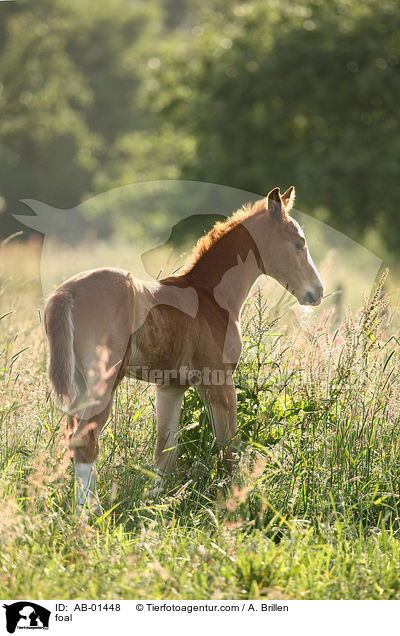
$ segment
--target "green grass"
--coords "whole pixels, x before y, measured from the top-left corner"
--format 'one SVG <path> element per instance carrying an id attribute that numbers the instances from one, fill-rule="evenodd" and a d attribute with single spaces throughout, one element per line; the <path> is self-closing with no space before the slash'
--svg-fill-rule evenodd
<path id="1" fill-rule="evenodd" d="M 367 599 L 400 599 L 400 531 L 399 352 L 395 306 L 387 305 L 381 289 L 354 315 L 347 313 L 343 322 L 323 311 L 308 319 L 305 327 L 284 316 L 271 315 L 267 302 L 258 292 L 250 299 L 243 316 L 244 353 L 237 374 L 240 457 L 232 481 L 224 471 L 203 406 L 194 389 L 185 398 L 181 422 L 180 451 L 177 470 L 168 483 L 165 493 L 156 499 L 152 498 L 152 456 L 155 438 L 154 390 L 144 383 L 122 382 L 113 412 L 102 439 L 99 463 L 99 496 L 106 513 L 86 525 L 74 516 L 72 467 L 65 442 L 65 417 L 51 402 L 46 370 L 46 351 L 37 286 L 27 252 L 24 260 L 18 256 L 12 276 L 0 271 L 1 301 L 0 319 L 0 484 L 3 510 L 0 519 L 0 593 L 3 598 L 101 598 L 230 599 L 234 598 Z"/>

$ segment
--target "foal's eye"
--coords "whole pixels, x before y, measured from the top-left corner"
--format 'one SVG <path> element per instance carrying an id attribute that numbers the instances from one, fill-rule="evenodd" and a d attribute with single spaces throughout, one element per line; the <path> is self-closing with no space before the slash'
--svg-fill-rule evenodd
<path id="1" fill-rule="evenodd" d="M 296 243 L 296 249 L 300 251 L 304 249 L 305 245 L 305 241 Z"/>

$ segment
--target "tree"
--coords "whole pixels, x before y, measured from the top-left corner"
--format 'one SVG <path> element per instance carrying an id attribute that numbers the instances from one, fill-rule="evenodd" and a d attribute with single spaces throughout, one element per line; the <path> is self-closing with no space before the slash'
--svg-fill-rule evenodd
<path id="1" fill-rule="evenodd" d="M 141 76 L 147 41 L 156 39 L 159 21 L 153 4 L 128 3 L 124 0 L 106 0 L 95 4 L 90 0 L 70 0 L 67 4 L 61 0 L 20 0 L 16 3 L 2 3 L 3 20 L 1 24 L 0 57 L 0 194 L 2 202 L 1 233 L 4 237 L 19 227 L 10 216 L 11 212 L 27 212 L 19 200 L 26 197 L 42 200 L 59 208 L 70 208 L 93 192 L 98 173 L 107 173 L 107 164 L 118 156 L 118 139 L 126 133 L 146 127 L 146 112 L 138 105 L 136 95 Z"/>
<path id="2" fill-rule="evenodd" d="M 211 181 L 262 193 L 276 185 L 296 185 L 301 208 L 327 218 L 339 229 L 359 239 L 367 229 L 378 225 L 391 248 L 397 247 L 400 233 L 400 217 L 397 212 L 400 189 L 398 158 L 400 154 L 399 116 L 400 102 L 400 10 L 395 0 L 378 3 L 368 0 L 350 2 L 309 0 L 293 3 L 280 3 L 275 0 L 233 3 L 219 0 L 211 12 L 209 3 L 203 4 L 190 33 L 180 33 L 164 45 L 161 66 L 155 73 L 156 82 L 148 90 L 148 101 L 157 112 L 161 127 L 167 119 L 180 134 L 194 140 L 196 151 L 180 163 L 183 177 Z"/>

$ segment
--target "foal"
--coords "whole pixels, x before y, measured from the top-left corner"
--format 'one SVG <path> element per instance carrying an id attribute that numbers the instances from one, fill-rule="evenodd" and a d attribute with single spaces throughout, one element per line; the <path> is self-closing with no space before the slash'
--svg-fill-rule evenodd
<path id="1" fill-rule="evenodd" d="M 109 268 L 84 272 L 63 283 L 48 300 L 45 310 L 45 323 L 50 349 L 49 375 L 59 402 L 67 409 L 75 425 L 75 431 L 70 441 L 74 454 L 78 513 L 86 503 L 91 510 L 100 509 L 95 484 L 95 469 L 99 448 L 99 436 L 109 416 L 116 388 L 124 375 L 156 383 L 157 440 L 155 452 L 156 470 L 161 479 L 173 469 L 176 459 L 177 433 L 183 396 L 189 385 L 195 385 L 209 406 L 215 436 L 219 445 L 225 449 L 224 462 L 231 469 L 237 432 L 236 395 L 232 377 L 241 353 L 240 311 L 253 284 L 262 273 L 271 276 L 292 293 L 302 305 L 319 305 L 322 299 L 323 288 L 319 275 L 312 261 L 300 225 L 288 215 L 294 203 L 295 190 L 292 186 L 281 196 L 279 188 L 273 189 L 266 198 L 244 207 L 223 223 L 219 223 L 197 243 L 191 260 L 182 273 L 153 282 L 141 282 L 124 270 Z"/>

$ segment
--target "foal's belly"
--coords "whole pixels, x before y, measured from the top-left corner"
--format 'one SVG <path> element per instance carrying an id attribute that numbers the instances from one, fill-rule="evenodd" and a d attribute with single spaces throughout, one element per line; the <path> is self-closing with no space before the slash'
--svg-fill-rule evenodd
<path id="1" fill-rule="evenodd" d="M 150 343 L 147 338 L 143 338 L 140 333 L 132 338 L 132 349 L 126 373 L 130 377 L 156 384 L 189 384 L 189 373 L 193 368 L 193 348 L 187 339 L 183 339 L 181 334 L 175 334 L 165 331 L 162 337 L 154 333 Z"/>
<path id="2" fill-rule="evenodd" d="M 149 312 L 144 322 L 138 330 L 132 334 L 132 349 L 126 374 L 130 377 L 157 384 L 176 384 L 183 385 L 214 384 L 218 385 L 230 383 L 232 372 L 236 365 L 230 356 L 229 363 L 224 360 L 224 342 L 225 332 L 223 328 L 210 329 L 208 323 L 194 320 L 176 309 L 168 307 L 153 307 Z M 236 362 L 240 355 L 240 336 L 238 336 L 239 348 Z"/>
<path id="3" fill-rule="evenodd" d="M 184 359 L 177 361 L 172 361 L 168 363 L 163 359 L 159 358 L 155 355 L 148 356 L 144 357 L 133 352 L 126 370 L 126 376 L 152 383 L 161 384 L 191 384 L 188 380 L 189 373 L 193 368 L 192 360 Z"/>
<path id="4" fill-rule="evenodd" d="M 152 350 L 144 351 L 133 344 L 131 356 L 126 371 L 126 376 L 154 384 L 163 385 L 179 385 L 183 386 L 198 385 L 206 386 L 211 385 L 219 386 L 233 383 L 233 373 L 237 364 L 223 364 L 219 359 L 214 361 L 212 356 L 205 358 L 201 356 L 194 355 L 190 349 L 183 346 L 180 351 L 175 349 L 169 359 L 163 346 L 159 352 L 155 346 Z"/>

